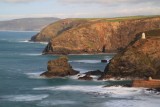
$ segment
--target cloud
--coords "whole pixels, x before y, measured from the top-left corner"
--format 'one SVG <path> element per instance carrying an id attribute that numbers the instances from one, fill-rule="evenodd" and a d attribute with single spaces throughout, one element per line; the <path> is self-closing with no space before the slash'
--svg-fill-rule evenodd
<path id="1" fill-rule="evenodd" d="M 0 2 L 4 2 L 13 3 L 19 3 L 28 2 L 41 1 L 46 1 L 44 0 L 0 0 Z"/>
<path id="2" fill-rule="evenodd" d="M 110 5 L 114 4 L 112 5 L 117 4 L 133 4 L 142 3 L 146 3 L 155 4 L 160 3 L 160 0 L 56 0 L 63 3 L 74 4 L 80 4 L 78 3 L 85 4 L 101 4 L 106 5 L 106 4 Z"/>

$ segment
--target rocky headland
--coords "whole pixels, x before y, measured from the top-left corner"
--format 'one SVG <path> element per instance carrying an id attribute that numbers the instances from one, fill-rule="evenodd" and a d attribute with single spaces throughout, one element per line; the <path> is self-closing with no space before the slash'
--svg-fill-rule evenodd
<path id="1" fill-rule="evenodd" d="M 72 66 L 68 63 L 68 58 L 64 56 L 62 57 L 61 57 L 57 59 L 48 61 L 48 63 L 47 70 L 49 70 L 45 72 L 40 75 L 41 76 L 49 78 L 60 77 L 68 76 L 75 75 L 79 73 L 80 72 L 73 69 L 72 70 Z"/>
<path id="2" fill-rule="evenodd" d="M 160 29 L 157 29 L 148 31 L 145 32 L 146 36 L 142 38 L 141 37 L 136 37 L 124 50 L 120 52 L 111 59 L 109 63 L 106 67 L 102 76 L 103 80 L 105 78 L 110 78 L 112 77 L 117 78 L 136 79 L 148 79 L 149 77 L 155 79 L 160 79 Z"/>
<path id="3" fill-rule="evenodd" d="M 53 17 L 52 17 L 46 17 L 42 18 L 26 18 L 16 19 L 4 21 L 0 21 L 0 30 L 3 31 L 39 31 L 43 29 L 45 27 L 49 25 L 49 24 L 57 21 L 61 19 Z"/>
<path id="4" fill-rule="evenodd" d="M 44 48 L 43 54 L 71 54 L 92 53 L 112 52 L 116 52 L 123 49 L 124 48 L 136 37 L 138 33 L 153 29 L 159 28 L 160 26 L 160 18 L 159 16 L 155 16 L 153 17 L 134 17 L 114 18 L 90 19 L 67 19 L 61 20 L 52 24 L 51 24 L 45 28 L 31 39 L 33 41 L 47 41 L 49 42 L 45 49 Z"/>

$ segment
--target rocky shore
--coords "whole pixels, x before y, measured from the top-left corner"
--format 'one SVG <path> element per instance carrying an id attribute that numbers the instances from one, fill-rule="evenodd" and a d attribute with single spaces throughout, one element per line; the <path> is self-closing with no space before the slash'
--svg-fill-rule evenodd
<path id="1" fill-rule="evenodd" d="M 109 63 L 106 67 L 104 71 L 104 72 L 99 79 L 108 79 L 112 78 L 120 80 L 121 79 L 132 80 L 132 83 L 128 86 L 135 87 L 139 87 L 150 88 L 147 90 L 155 90 L 155 92 L 158 92 L 160 87 L 160 29 L 156 29 L 152 30 L 146 31 L 143 33 L 139 33 L 140 36 L 136 37 L 124 50 L 120 52 L 111 59 Z"/>

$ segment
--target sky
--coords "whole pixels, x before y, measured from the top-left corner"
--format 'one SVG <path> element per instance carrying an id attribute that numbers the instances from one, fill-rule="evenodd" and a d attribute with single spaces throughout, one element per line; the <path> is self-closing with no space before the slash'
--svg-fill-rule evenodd
<path id="1" fill-rule="evenodd" d="M 35 17 L 49 17 L 68 18 L 101 18 L 116 17 L 127 16 L 146 15 L 160 15 L 160 0 L 0 0 L 0 20 L 6 20 L 22 18 Z"/>

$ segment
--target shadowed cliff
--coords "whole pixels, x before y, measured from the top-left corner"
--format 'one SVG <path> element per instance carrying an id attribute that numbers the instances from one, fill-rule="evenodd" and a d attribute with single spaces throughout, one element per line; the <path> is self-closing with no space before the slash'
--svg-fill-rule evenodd
<path id="1" fill-rule="evenodd" d="M 106 73 L 101 77 L 105 78 L 110 77 L 120 78 L 124 78 L 137 79 L 135 78 L 145 79 L 149 77 L 151 77 L 155 79 L 160 78 L 160 29 L 156 29 L 154 30 L 147 31 L 145 32 L 146 36 L 146 39 L 142 39 L 140 38 L 132 42 L 128 45 L 124 51 L 120 52 L 114 57 L 113 58 L 106 67 L 104 72 Z"/>

